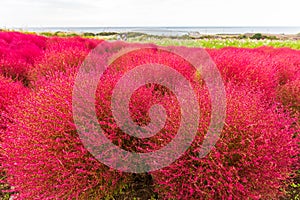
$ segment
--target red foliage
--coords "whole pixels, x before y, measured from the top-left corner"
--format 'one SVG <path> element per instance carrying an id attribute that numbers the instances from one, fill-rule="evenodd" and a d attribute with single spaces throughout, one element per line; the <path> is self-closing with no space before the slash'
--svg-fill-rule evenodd
<path id="1" fill-rule="evenodd" d="M 122 173 L 117 172 L 110 169 L 93 158 L 83 146 L 78 136 L 72 117 L 72 94 L 73 76 L 57 73 L 55 78 L 40 85 L 36 92 L 31 94 L 28 98 L 15 105 L 12 115 L 15 123 L 11 124 L 4 137 L 3 149 L 5 150 L 5 157 L 3 166 L 6 170 L 9 183 L 13 186 L 18 193 L 18 198 L 23 199 L 73 199 L 71 198 L 81 199 L 100 198 L 112 192 L 118 185 L 119 180 L 122 179 Z"/>
<path id="2" fill-rule="evenodd" d="M 29 82 L 38 80 L 38 76 L 43 76 L 46 74 L 50 74 L 58 70 L 60 71 L 64 71 L 68 68 L 79 66 L 91 49 L 95 48 L 102 40 L 84 39 L 79 37 L 69 38 L 60 38 L 56 37 L 48 38 L 35 35 L 23 34 L 15 32 L 0 32 L 0 74 L 13 79 L 22 81 L 27 86 L 33 83 Z"/>
<path id="3" fill-rule="evenodd" d="M 23 98 L 24 98 L 29 94 L 29 90 L 22 85 L 22 83 L 18 82 L 14 82 L 10 79 L 4 77 L 0 75 L 0 133 L 7 128 L 7 123 L 13 119 L 10 116 L 10 115 L 15 104 Z"/>
<path id="4" fill-rule="evenodd" d="M 180 112 L 179 103 L 175 96 L 170 89 L 161 86 L 157 84 L 149 84 L 141 87 L 133 93 L 130 100 L 129 111 L 134 122 L 141 126 L 147 125 L 150 121 L 149 110 L 153 105 L 158 104 L 162 105 L 165 109 L 168 117 L 167 118 L 164 128 L 158 132 L 155 136 L 145 139 L 137 138 L 124 133 L 117 125 L 111 111 L 112 110 L 111 105 L 112 92 L 120 78 L 127 72 L 133 69 L 137 66 L 149 63 L 154 63 L 172 67 L 185 76 L 195 88 L 195 93 L 199 96 L 201 91 L 196 90 L 198 87 L 193 75 L 196 71 L 185 60 L 168 52 L 157 51 L 156 47 L 149 49 L 143 49 L 143 45 L 141 45 L 141 50 L 134 51 L 119 58 L 112 63 L 100 79 L 96 95 L 96 108 L 99 118 L 99 122 L 107 134 L 107 137 L 111 139 L 116 145 L 129 151 L 138 152 L 149 152 L 157 150 L 170 142 L 175 135 L 178 129 L 180 121 Z M 161 72 L 161 76 L 167 76 L 166 72 Z"/>
<path id="5" fill-rule="evenodd" d="M 169 66 L 181 73 L 192 85 L 199 103 L 201 116 L 196 139 L 186 153 L 171 165 L 152 173 L 158 194 L 163 199 L 276 199 L 282 194 L 297 163 L 297 159 L 299 136 L 295 133 L 299 132 L 299 116 L 290 114 L 284 107 L 292 108 L 292 112 L 299 112 L 299 102 L 300 52 L 295 50 L 264 47 L 254 49 L 226 48 L 217 50 L 207 49 L 220 71 L 225 82 L 227 94 L 227 116 L 225 126 L 220 139 L 213 150 L 205 158 L 199 159 L 198 153 L 207 130 L 211 115 L 210 96 L 205 85 L 200 78 L 186 61 L 167 52 L 158 51 L 154 48 L 133 52 L 112 63 L 101 79 L 96 94 L 96 111 L 100 125 L 106 132 L 107 137 L 115 144 L 129 151 L 138 152 L 148 152 L 158 150 L 172 140 L 179 126 L 180 116 L 180 109 L 178 101 L 172 91 L 156 84 L 149 84 L 141 87 L 133 93 L 129 106 L 130 115 L 137 124 L 142 126 L 150 123 L 149 108 L 153 105 L 159 103 L 165 107 L 168 116 L 164 128 L 156 135 L 147 139 L 135 138 L 126 134 L 115 124 L 110 107 L 112 91 L 119 79 L 127 72 L 137 66 L 151 62 Z M 78 136 L 72 114 L 72 93 L 74 78 L 80 65 L 91 50 L 102 41 L 77 38 L 47 38 L 34 35 L 0 32 L 0 74 L 21 81 L 26 85 L 30 85 L 35 89 L 30 92 L 19 83 L 0 76 L 0 122 L 3 142 L 0 147 L 4 150 L 2 167 L 7 173 L 9 183 L 14 186 L 20 199 L 75 199 L 100 198 L 114 191 L 122 182 L 126 182 L 129 174 L 118 172 L 100 163 L 85 149 Z"/>
<path id="6" fill-rule="evenodd" d="M 277 97 L 280 102 L 285 106 L 291 110 L 293 114 L 300 115 L 300 79 L 295 79 L 297 80 L 290 81 L 287 83 L 278 87 L 277 92 Z"/>
<path id="7" fill-rule="evenodd" d="M 4 160 L 3 154 L 4 156 L 2 145 L 3 139 L 7 133 L 6 131 L 10 124 L 14 123 L 14 119 L 11 114 L 14 110 L 14 106 L 20 101 L 27 96 L 28 96 L 30 91 L 21 84 L 23 83 L 18 82 L 14 82 L 10 79 L 6 78 L 1 75 L 0 76 L 0 168 Z M 2 183 L 6 183 L 8 182 L 1 177 L 0 183 L 2 187 Z M 0 169 L 0 172 L 1 176 L 4 174 L 5 168 L 4 169 Z"/>
<path id="8" fill-rule="evenodd" d="M 282 186 L 285 185 L 285 180 L 289 178 L 292 168 L 297 160 L 296 156 L 299 152 L 298 142 L 299 138 L 293 139 L 296 130 L 290 126 L 295 120 L 291 118 L 275 105 L 270 108 L 266 108 L 261 100 L 263 94 L 249 90 L 249 88 L 245 87 L 227 86 L 227 115 L 226 124 L 219 140 L 214 150 L 202 160 L 197 155 L 202 142 L 199 138 L 194 141 L 193 147 L 181 158 L 171 165 L 161 170 L 152 173 L 159 193 L 163 198 L 178 199 L 243 199 L 247 198 L 254 199 L 274 199 L 279 197 L 282 193 Z M 205 133 L 199 132 L 200 137 Z"/>
<path id="9" fill-rule="evenodd" d="M 29 84 L 30 78 L 28 74 L 29 70 L 33 68 L 36 61 L 43 53 L 45 46 L 47 38 L 35 35 L 28 35 L 19 33 L 9 32 L 0 32 L 0 74 L 4 75 L 4 76 L 12 78 L 12 79 L 22 81 L 25 85 Z"/>
<path id="10" fill-rule="evenodd" d="M 69 69 L 73 67 L 75 71 L 79 67 L 90 51 L 92 49 L 102 41 L 100 40 L 91 40 L 83 39 L 78 37 L 70 38 L 65 38 L 53 37 L 47 40 L 46 49 L 43 56 L 33 69 L 30 71 L 30 75 L 34 80 L 38 80 L 41 76 L 50 75 L 50 76 L 54 73 L 58 71 L 64 72 Z"/>
<path id="11" fill-rule="evenodd" d="M 220 70 L 225 81 L 228 82 L 233 82 L 237 85 L 246 84 L 256 90 L 264 91 L 267 99 L 271 102 L 275 100 L 276 91 L 277 87 L 295 79 L 300 76 L 300 51 L 286 48 L 277 49 L 272 47 L 262 47 L 254 49 L 244 49 L 232 47 L 229 47 L 218 50 L 210 49 L 207 50 Z"/>

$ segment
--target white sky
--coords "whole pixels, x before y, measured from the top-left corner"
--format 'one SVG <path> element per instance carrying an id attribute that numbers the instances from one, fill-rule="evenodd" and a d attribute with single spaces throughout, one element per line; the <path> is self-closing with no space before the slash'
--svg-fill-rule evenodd
<path id="1" fill-rule="evenodd" d="M 25 27 L 73 26 L 77 27 L 94 26 L 300 26 L 300 0 L 286 0 L 282 1 L 270 0 L 249 0 L 247 1 L 237 0 L 141 0 L 78 0 L 0 0 L 0 27 Z"/>

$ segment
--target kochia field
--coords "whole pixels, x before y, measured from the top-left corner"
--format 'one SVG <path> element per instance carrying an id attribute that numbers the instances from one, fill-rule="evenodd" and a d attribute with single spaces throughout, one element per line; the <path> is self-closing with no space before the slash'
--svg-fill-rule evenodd
<path id="1" fill-rule="evenodd" d="M 144 139 L 129 136 L 118 127 L 110 109 L 110 102 L 113 88 L 121 77 L 135 66 L 152 62 L 169 66 L 183 75 L 191 84 L 199 104 L 200 116 L 197 132 L 192 144 L 181 157 L 167 167 L 146 173 L 151 177 L 154 197 L 160 199 L 277 199 L 289 195 L 291 184 L 297 184 L 299 178 L 300 82 L 300 51 L 288 48 L 261 47 L 257 48 L 239 48 L 229 47 L 217 49 L 205 49 L 221 74 L 226 93 L 226 117 L 220 137 L 214 147 L 203 159 L 197 154 L 207 131 L 212 109 L 210 94 L 199 72 L 194 69 L 184 59 L 165 52 L 157 51 L 157 46 L 153 45 L 150 49 L 143 49 L 141 43 L 141 49 L 134 53 L 128 54 L 110 64 L 99 82 L 95 97 L 95 109 L 100 126 L 113 144 L 128 151 L 141 153 L 155 151 L 169 143 L 176 134 L 180 124 L 181 114 L 180 105 L 174 93 L 167 88 L 156 84 L 149 84 L 140 87 L 132 94 L 128 110 L 133 121 L 141 127 L 150 123 L 149 109 L 155 104 L 160 104 L 165 108 L 167 115 L 165 126 L 154 136 Z M 116 170 L 101 163 L 84 147 L 78 135 L 72 113 L 72 93 L 76 76 L 81 65 L 91 51 L 98 45 L 106 41 L 76 37 L 63 38 L 55 37 L 45 37 L 14 32 L 0 32 L 0 147 L 1 171 L 0 193 L 10 194 L 19 199 L 104 199 L 117 195 L 122 189 L 130 187 L 133 174 Z M 123 47 L 131 47 L 131 43 L 121 43 Z M 121 42 L 106 43 L 113 47 Z M 195 49 L 183 47 L 173 47 L 194 51 Z"/>

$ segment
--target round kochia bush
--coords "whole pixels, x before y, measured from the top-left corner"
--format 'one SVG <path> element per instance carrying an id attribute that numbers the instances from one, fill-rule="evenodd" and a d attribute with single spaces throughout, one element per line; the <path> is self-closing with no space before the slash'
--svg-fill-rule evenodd
<path id="1" fill-rule="evenodd" d="M 129 151 L 140 152 L 149 152 L 158 150 L 168 144 L 175 136 L 178 130 L 180 123 L 180 109 L 178 100 L 171 90 L 163 86 L 156 84 L 148 84 L 139 88 L 132 94 L 129 105 L 129 110 L 128 110 L 133 121 L 140 126 L 148 125 L 150 122 L 149 109 L 155 104 L 159 104 L 164 107 L 167 115 L 164 127 L 153 136 L 145 139 L 137 138 L 124 133 L 118 126 L 112 114 L 111 102 L 112 98 L 112 94 L 115 87 L 120 78 L 129 71 L 133 69 L 137 66 L 152 63 L 168 66 L 181 73 L 194 87 L 194 91 L 196 94 L 196 98 L 200 96 L 202 91 L 196 82 L 194 76 L 195 70 L 186 60 L 167 51 L 160 50 L 154 45 L 150 49 L 148 44 L 144 50 L 145 45 L 138 45 L 141 49 L 130 52 L 116 59 L 104 73 L 99 82 L 96 98 L 96 109 L 100 123 L 106 132 L 108 138 L 112 139 L 112 142 L 120 147 Z M 161 77 L 168 76 L 163 70 L 160 72 Z M 122 46 L 117 43 L 115 48 Z"/>
<path id="2" fill-rule="evenodd" d="M 71 102 L 73 75 L 57 74 L 53 80 L 41 83 L 36 92 L 31 94 L 26 100 L 20 102 L 13 111 L 14 123 L 9 126 L 4 138 L 3 148 L 5 153 L 5 157 L 2 167 L 6 168 L 8 182 L 14 187 L 19 199 L 98 199 L 106 195 L 115 190 L 122 176 L 119 172 L 111 170 L 91 156 L 83 146 L 77 134 L 74 123 L 73 125 Z"/>
<path id="3" fill-rule="evenodd" d="M 11 32 L 0 32 L 0 74 L 13 79 L 22 81 L 24 85 L 28 85 L 31 78 L 30 77 L 29 72 L 34 66 L 36 61 L 42 56 L 43 52 L 46 47 L 47 38 L 35 35 L 28 35 L 19 33 Z"/>
<path id="4" fill-rule="evenodd" d="M 14 82 L 10 79 L 4 77 L 0 75 L 0 133 L 6 129 L 9 121 L 12 121 L 11 114 L 13 111 L 15 104 L 19 101 L 24 98 L 29 94 L 29 90 L 23 86 L 21 82 Z M 0 137 L 1 139 L 1 134 Z"/>
<path id="5" fill-rule="evenodd" d="M 293 113 L 297 113 L 300 114 L 300 76 L 299 79 L 294 80 L 287 83 L 278 87 L 277 91 L 277 95 L 278 99 L 283 105 L 288 107 Z"/>
<path id="6" fill-rule="evenodd" d="M 64 38 L 54 37 L 48 39 L 46 44 L 46 48 L 42 57 L 36 63 L 35 67 L 30 70 L 29 73 L 32 80 L 37 81 L 41 77 L 48 75 L 52 75 L 59 71 L 64 72 L 70 70 L 71 67 L 77 69 L 84 60 L 86 56 L 87 56 L 91 49 L 95 48 L 102 40 L 85 39 L 78 37 Z"/>
<path id="7" fill-rule="evenodd" d="M 244 86 L 239 87 L 228 84 L 227 89 L 227 117 L 224 129 L 219 140 L 216 145 L 214 150 L 209 153 L 206 157 L 201 159 L 197 156 L 202 140 L 198 138 L 194 141 L 192 148 L 183 156 L 173 164 L 163 169 L 151 173 L 157 186 L 157 191 L 163 199 L 277 199 L 282 194 L 293 167 L 297 160 L 296 156 L 299 152 L 299 148 L 297 144 L 298 138 L 293 138 L 295 131 L 290 125 L 295 121 L 276 106 L 266 108 L 262 101 L 263 93 L 255 92 Z M 199 135 L 205 134 L 200 131 Z"/>
<path id="8" fill-rule="evenodd" d="M 218 67 L 225 82 L 233 82 L 237 85 L 246 84 L 256 89 L 264 92 L 266 96 L 266 99 L 272 102 L 275 100 L 276 92 L 278 86 L 294 80 L 300 77 L 300 51 L 286 48 L 281 48 L 279 49 L 271 47 L 262 47 L 253 49 L 243 48 L 228 47 L 221 49 L 207 49 L 207 50 Z"/>
<path id="9" fill-rule="evenodd" d="M 3 179 L 3 176 L 5 176 L 5 169 L 2 169 L 2 165 L 4 160 L 4 155 L 2 145 L 4 135 L 5 136 L 7 128 L 9 127 L 8 125 L 13 122 L 13 119 L 11 115 L 15 108 L 14 107 L 17 102 L 29 95 L 29 90 L 22 85 L 22 83 L 18 82 L 14 82 L 10 79 L 4 77 L 0 75 L 0 169 L 0 197 L 3 194 L 1 190 L 9 189 L 9 186 L 7 184 L 7 180 Z"/>

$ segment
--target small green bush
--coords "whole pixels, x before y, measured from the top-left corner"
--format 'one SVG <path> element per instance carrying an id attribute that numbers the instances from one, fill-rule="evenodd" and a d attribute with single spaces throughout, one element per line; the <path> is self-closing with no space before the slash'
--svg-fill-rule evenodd
<path id="1" fill-rule="evenodd" d="M 249 38 L 251 39 L 257 39 L 258 40 L 263 39 L 263 35 L 261 33 L 258 33 L 254 34 L 254 35 Z"/>

